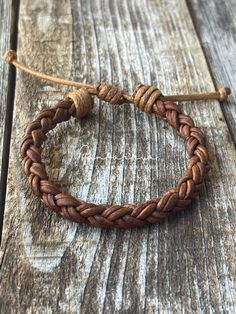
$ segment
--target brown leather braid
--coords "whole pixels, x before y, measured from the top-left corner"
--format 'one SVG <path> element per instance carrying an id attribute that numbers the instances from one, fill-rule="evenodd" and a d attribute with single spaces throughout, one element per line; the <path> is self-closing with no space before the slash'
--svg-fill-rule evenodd
<path id="1" fill-rule="evenodd" d="M 42 143 L 46 138 L 46 134 L 59 123 L 69 120 L 71 116 L 79 118 L 85 116 L 92 107 L 93 102 L 92 94 L 105 101 L 115 104 L 120 104 L 126 101 L 124 97 L 124 93 L 119 89 L 110 85 L 102 84 L 97 84 L 95 91 L 90 92 L 89 89 L 81 88 L 68 94 L 66 98 L 58 103 L 54 108 L 42 110 L 28 126 L 20 148 L 23 168 L 28 178 L 29 184 L 34 194 L 41 199 L 43 203 L 63 217 L 76 222 L 90 224 L 101 227 L 110 227 L 127 228 L 156 223 L 170 214 L 184 209 L 198 193 L 203 184 L 203 180 L 209 168 L 208 163 L 209 158 L 205 144 L 205 137 L 201 130 L 195 126 L 191 117 L 183 114 L 179 106 L 173 102 L 160 100 L 162 96 L 161 92 L 156 88 L 152 86 L 139 85 L 132 96 L 128 99 L 138 107 L 145 112 L 151 113 L 159 115 L 162 119 L 170 124 L 185 141 L 187 152 L 190 158 L 187 169 L 175 188 L 170 190 L 161 196 L 137 205 L 130 204 L 120 205 L 98 205 L 86 202 L 80 199 L 76 199 L 68 194 L 63 194 L 60 190 L 50 179 L 47 174 L 44 164 L 41 159 L 42 147 Z"/>

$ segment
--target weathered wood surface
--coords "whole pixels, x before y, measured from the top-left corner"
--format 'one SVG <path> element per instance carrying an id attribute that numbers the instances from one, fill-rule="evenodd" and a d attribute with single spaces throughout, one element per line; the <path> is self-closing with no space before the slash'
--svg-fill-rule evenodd
<path id="1" fill-rule="evenodd" d="M 0 109 L 0 155 L 2 156 L 3 139 L 4 127 L 5 116 L 6 106 L 5 108 L 6 100 L 6 95 L 8 79 L 8 67 L 5 63 L 1 62 L 0 65 L 0 74 L 1 72 L 0 81 L 0 104 L 1 102 Z M 7 47 L 9 47 L 9 20 L 10 22 L 9 15 L 9 9 L 8 4 L 5 8 L 6 3 L 2 1 L 0 3 L 0 55 L 2 56 Z M 4 15 L 6 11 L 7 13 L 7 17 L 8 18 L 4 19 Z M 3 31 L 6 27 L 6 33 Z"/>
<path id="2" fill-rule="evenodd" d="M 231 137 L 218 102 L 202 102 L 183 105 L 185 111 L 193 115 L 197 125 L 203 128 L 208 138 L 212 167 L 201 194 L 189 209 L 157 225 L 133 230 L 102 230 L 65 221 L 47 210 L 27 189 L 18 156 L 18 145 L 25 126 L 39 110 L 52 104 L 63 96 L 66 88 L 37 80 L 22 73 L 17 73 L 17 80 L 5 219 L 0 265 L 0 312 L 5 313 L 99 313 L 191 313 L 234 312 L 235 290 L 235 253 L 234 249 L 235 221 L 236 154 Z M 208 91 L 213 89 L 213 83 L 185 1 L 68 1 L 55 1 L 23 0 L 20 7 L 18 56 L 20 60 L 41 71 L 88 82 L 105 80 L 118 84 L 131 92 L 139 82 L 156 84 L 165 93 Z M 93 113 L 88 119 L 81 121 L 71 120 L 50 133 L 44 156 L 50 175 L 72 194 L 94 202 L 139 202 L 161 193 L 174 185 L 185 167 L 187 159 L 183 143 L 172 130 L 156 117 L 146 115 L 131 106 L 112 107 L 97 101 Z"/>
<path id="3" fill-rule="evenodd" d="M 202 46 L 210 67 L 212 74 L 217 86 L 227 85 L 231 87 L 232 96 L 231 96 L 226 104 L 222 105 L 222 109 L 235 144 L 236 147 L 236 107 L 235 103 L 236 91 L 236 42 L 236 5 L 235 0 L 219 1 L 191 0 L 187 0 L 197 31 L 201 40 Z"/>
<path id="4" fill-rule="evenodd" d="M 5 190 L 7 176 L 8 160 L 9 151 L 10 135 L 12 119 L 12 108 L 14 100 L 14 79 L 15 73 L 14 69 L 10 69 L 4 62 L 0 62 L 0 234 L 2 230 L 2 224 L 3 212 L 5 197 Z M 15 29 L 15 21 L 17 18 L 16 10 L 17 11 L 17 1 L 8 1 L 0 0 L 0 58 L 9 47 L 15 48 L 16 36 L 12 33 Z"/>

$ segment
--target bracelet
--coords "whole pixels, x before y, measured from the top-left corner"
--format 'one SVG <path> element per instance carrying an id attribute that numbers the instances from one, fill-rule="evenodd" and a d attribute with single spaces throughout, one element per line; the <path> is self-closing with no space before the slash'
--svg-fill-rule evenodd
<path id="1" fill-rule="evenodd" d="M 230 92 L 229 88 L 221 88 L 218 92 L 203 94 L 182 95 L 164 96 L 157 87 L 139 84 L 132 95 L 128 95 L 122 90 L 109 84 L 101 83 L 94 85 L 68 81 L 46 75 L 30 69 L 16 61 L 16 53 L 9 50 L 5 56 L 6 61 L 37 77 L 68 85 L 77 86 L 76 90 L 69 92 L 67 96 L 50 109 L 43 109 L 27 127 L 20 146 L 22 165 L 33 193 L 52 210 L 64 218 L 80 223 L 85 223 L 100 227 L 108 227 L 129 228 L 158 222 L 170 214 L 183 210 L 199 192 L 209 168 L 209 157 L 203 132 L 195 126 L 191 117 L 184 114 L 174 100 L 213 99 L 226 100 Z M 48 176 L 41 158 L 42 150 L 42 145 L 46 138 L 46 134 L 58 124 L 73 117 L 79 118 L 87 116 L 92 109 L 94 96 L 113 105 L 120 105 L 126 102 L 132 103 L 146 113 L 157 115 L 172 126 L 180 137 L 184 139 L 189 159 L 187 169 L 179 180 L 176 188 L 171 189 L 159 197 L 152 199 L 140 204 L 111 205 L 105 204 L 98 205 L 75 198 L 68 194 L 63 194 Z"/>

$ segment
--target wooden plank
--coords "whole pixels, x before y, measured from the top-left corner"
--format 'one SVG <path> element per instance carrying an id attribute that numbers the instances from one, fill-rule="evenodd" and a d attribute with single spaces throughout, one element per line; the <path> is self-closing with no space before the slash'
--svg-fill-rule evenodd
<path id="1" fill-rule="evenodd" d="M 235 144 L 236 146 L 236 108 L 235 104 L 236 88 L 235 84 L 236 78 L 236 41 L 235 37 L 236 27 L 236 23 L 235 19 L 236 13 L 236 6 L 234 0 L 222 1 L 224 2 L 209 0 L 211 1 L 197 0 L 187 0 L 188 4 L 205 54 L 206 56 L 216 85 L 219 86 L 226 84 L 231 87 L 232 95 L 227 103 L 221 106 L 223 112 Z"/>
<path id="2" fill-rule="evenodd" d="M 14 90 L 15 70 L 8 67 L 4 62 L 0 62 L 0 133 L 0 202 L 0 238 L 1 240 L 2 224 L 5 198 L 8 162 L 10 138 L 11 134 L 12 115 L 14 99 Z M 16 48 L 16 24 L 18 8 L 18 1 L 0 1 L 0 56 L 2 56 L 9 47 Z"/>
<path id="3" fill-rule="evenodd" d="M 3 242 L 0 269 L 1 286 L 0 290 L 1 312 L 38 313 L 135 313 L 234 312 L 235 282 L 234 262 L 235 190 L 236 185 L 235 168 L 236 156 L 232 140 L 219 105 L 216 101 L 183 104 L 184 109 L 194 117 L 196 124 L 204 129 L 208 139 L 212 167 L 203 190 L 200 195 L 189 209 L 154 226 L 131 230 L 102 230 L 65 221 L 47 210 L 27 189 L 18 158 L 18 144 L 25 126 L 39 110 L 50 105 L 63 96 L 66 88 L 37 80 L 22 73 L 17 73 L 17 80 L 11 155 Z M 22 0 L 20 12 L 18 57 L 32 67 L 48 73 L 88 82 L 106 80 L 119 85 L 130 91 L 140 82 L 156 84 L 165 93 L 211 91 L 214 86 L 188 11 L 185 1 L 87 1 L 56 1 Z M 50 176 L 62 184 L 63 188 L 74 195 L 95 202 L 139 202 L 161 193 L 175 185 L 187 162 L 183 143 L 172 130 L 156 117 L 146 115 L 131 106 L 112 107 L 97 101 L 91 117 L 81 121 L 71 120 L 50 133 L 44 156 Z"/>
<path id="4" fill-rule="evenodd" d="M 3 140 L 4 126 L 6 107 L 7 86 L 8 80 L 8 67 L 4 62 L 0 62 L 0 74 L 1 72 L 0 81 L 0 133 L 0 154 L 2 157 Z M 11 6 L 10 2 L 7 3 L 2 1 L 0 3 L 0 52 L 1 56 L 4 54 L 5 50 L 9 47 L 10 35 L 10 10 Z M 1 173 L 1 167 L 0 169 L 0 175 Z"/>

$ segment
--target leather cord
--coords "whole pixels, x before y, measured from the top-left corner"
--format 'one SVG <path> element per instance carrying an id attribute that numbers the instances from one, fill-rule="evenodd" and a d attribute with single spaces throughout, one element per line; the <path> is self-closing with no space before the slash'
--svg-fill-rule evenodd
<path id="1" fill-rule="evenodd" d="M 41 199 L 44 204 L 61 216 L 67 219 L 80 223 L 90 224 L 99 227 L 107 227 L 128 228 L 155 223 L 165 218 L 170 214 L 183 210 L 198 193 L 203 184 L 204 177 L 209 169 L 209 159 L 205 141 L 205 137 L 202 131 L 194 125 L 194 122 L 190 116 L 184 114 L 179 106 L 172 101 L 164 101 L 161 93 L 155 86 L 139 85 L 131 96 L 125 95 L 123 91 L 118 88 L 108 84 L 102 83 L 98 83 L 93 89 L 89 88 L 83 87 L 70 93 L 52 109 L 43 109 L 27 127 L 20 147 L 23 169 L 28 178 L 29 184 L 34 194 Z M 181 178 L 180 178 L 176 187 L 168 191 L 161 196 L 137 205 L 132 204 L 116 205 L 103 204 L 99 205 L 87 202 L 83 200 L 75 198 L 68 194 L 63 194 L 58 186 L 57 187 L 48 176 L 43 162 L 41 157 L 42 151 L 42 145 L 46 138 L 46 134 L 59 123 L 69 120 L 72 117 L 80 118 L 86 116 L 92 108 L 94 95 L 102 100 L 110 103 L 120 105 L 128 101 L 134 104 L 141 110 L 150 114 L 155 114 L 168 123 L 174 128 L 179 136 L 184 139 L 189 159 L 187 169 Z"/>

